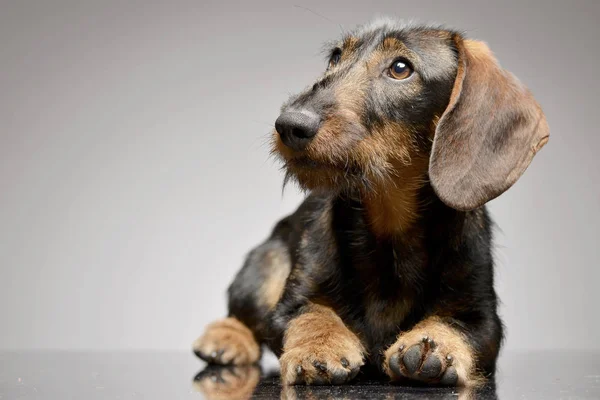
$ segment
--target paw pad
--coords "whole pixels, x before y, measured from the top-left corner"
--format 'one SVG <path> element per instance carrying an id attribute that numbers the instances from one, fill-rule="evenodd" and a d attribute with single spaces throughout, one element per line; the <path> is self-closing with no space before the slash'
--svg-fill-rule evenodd
<path id="1" fill-rule="evenodd" d="M 452 355 L 442 353 L 434 339 L 424 335 L 419 342 L 411 345 L 401 344 L 396 351 L 389 357 L 388 366 L 392 374 L 393 379 L 403 378 L 414 379 L 430 383 L 438 383 L 442 385 L 456 385 L 458 378 L 456 368 L 452 365 L 453 359 Z"/>

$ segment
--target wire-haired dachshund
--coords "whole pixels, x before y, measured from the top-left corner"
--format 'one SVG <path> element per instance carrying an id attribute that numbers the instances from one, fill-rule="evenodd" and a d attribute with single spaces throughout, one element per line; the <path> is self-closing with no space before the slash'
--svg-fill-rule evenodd
<path id="1" fill-rule="evenodd" d="M 309 193 L 296 212 L 278 222 L 268 239 L 250 253 L 229 289 L 229 317 L 212 323 L 192 347 L 198 356 L 210 363 L 239 365 L 257 363 L 264 343 L 279 357 L 283 384 L 342 384 L 353 379 L 361 371 L 383 374 L 393 381 L 473 387 L 493 375 L 504 331 L 497 312 L 497 297 L 493 286 L 492 222 L 484 204 L 507 190 L 523 173 L 542 146 L 548 141 L 549 131 L 544 114 L 530 92 L 513 75 L 501 68 L 486 44 L 465 38 L 462 33 L 438 27 L 406 26 L 390 21 L 380 21 L 360 28 L 331 45 L 327 70 L 314 84 L 285 103 L 276 122 L 272 140 L 273 151 L 283 163 L 287 181 L 292 180 Z"/>

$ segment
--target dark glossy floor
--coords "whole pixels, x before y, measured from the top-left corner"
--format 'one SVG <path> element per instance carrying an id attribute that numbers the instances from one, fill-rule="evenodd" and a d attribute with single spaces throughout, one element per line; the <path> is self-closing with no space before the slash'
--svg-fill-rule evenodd
<path id="1" fill-rule="evenodd" d="M 459 391 L 455 389 L 414 388 L 390 385 L 382 382 L 358 382 L 352 385 L 335 387 L 294 387 L 282 389 L 275 374 L 276 366 L 272 360 L 265 362 L 264 368 L 204 369 L 204 364 L 190 354 L 169 352 L 132 352 L 108 353 L 42 352 L 0 353 L 0 400 L 33 399 L 244 399 L 250 398 L 313 399 L 458 399 L 482 398 L 503 399 L 600 399 L 600 353 L 565 352 L 540 352 L 506 353 L 501 357 L 496 382 L 478 392 Z"/>

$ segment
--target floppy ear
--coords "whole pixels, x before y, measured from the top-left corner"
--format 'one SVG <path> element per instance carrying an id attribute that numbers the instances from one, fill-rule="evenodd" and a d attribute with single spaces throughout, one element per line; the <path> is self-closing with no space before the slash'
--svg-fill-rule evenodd
<path id="1" fill-rule="evenodd" d="M 481 42 L 466 40 L 457 35 L 453 38 L 458 51 L 458 69 L 449 103 L 437 126 L 430 158 L 429 173 L 431 183 L 438 197 L 447 205 L 459 210 L 471 210 L 500 195 L 515 183 L 529 165 L 537 151 L 549 140 L 549 130 L 544 114 L 530 92 L 511 74 L 500 67 L 487 45 Z"/>

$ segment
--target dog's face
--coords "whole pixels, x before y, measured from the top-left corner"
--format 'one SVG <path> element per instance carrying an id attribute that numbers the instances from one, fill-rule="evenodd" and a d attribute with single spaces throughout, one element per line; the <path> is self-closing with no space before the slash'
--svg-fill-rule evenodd
<path id="1" fill-rule="evenodd" d="M 543 113 L 529 92 L 511 75 L 500 68 L 484 43 L 465 40 L 456 32 L 424 27 L 403 27 L 386 21 L 359 29 L 331 47 L 327 69 L 314 85 L 289 100 L 283 107 L 274 132 L 274 150 L 284 162 L 288 176 L 297 180 L 302 187 L 312 190 L 359 191 L 366 194 L 391 186 L 398 187 L 409 181 L 426 182 L 429 178 L 439 197 L 449 205 L 458 209 L 469 209 L 477 207 L 506 190 L 524 171 L 534 154 L 547 140 L 548 132 Z"/>

